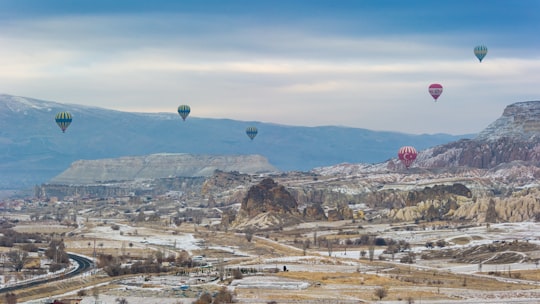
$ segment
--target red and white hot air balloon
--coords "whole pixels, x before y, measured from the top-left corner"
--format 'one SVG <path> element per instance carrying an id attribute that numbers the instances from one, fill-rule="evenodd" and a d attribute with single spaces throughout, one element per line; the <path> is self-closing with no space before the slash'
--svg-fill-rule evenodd
<path id="1" fill-rule="evenodd" d="M 436 83 L 429 85 L 429 92 L 434 99 L 434 101 L 438 101 L 437 100 L 442 93 L 443 91 L 443 86 L 440 84 Z"/>
<path id="2" fill-rule="evenodd" d="M 415 160 L 418 154 L 415 148 L 411 146 L 404 146 L 399 149 L 398 153 L 398 157 L 399 159 L 405 166 L 408 169 L 410 166 Z"/>

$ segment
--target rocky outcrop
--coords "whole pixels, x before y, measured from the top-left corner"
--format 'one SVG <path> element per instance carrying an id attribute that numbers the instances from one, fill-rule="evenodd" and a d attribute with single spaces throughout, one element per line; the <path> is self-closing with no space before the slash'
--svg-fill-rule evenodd
<path id="1" fill-rule="evenodd" d="M 244 173 L 276 172 L 276 168 L 269 164 L 267 159 L 259 155 L 203 155 L 181 154 L 153 154 L 146 156 L 133 156 L 110 159 L 92 160 L 80 160 L 75 162 L 65 171 L 51 180 L 49 184 L 83 184 L 104 183 L 114 181 L 127 181 L 141 179 L 153 179 L 178 176 L 189 177 L 211 176 L 216 170 L 227 171 L 238 171 Z"/>
<path id="2" fill-rule="evenodd" d="M 236 171 L 227 172 L 220 170 L 216 170 L 213 175 L 207 178 L 202 186 L 201 193 L 203 196 L 210 195 L 217 192 L 223 192 L 228 191 L 232 189 L 243 188 L 247 184 L 251 183 L 253 179 L 252 175 L 247 174 Z"/>
<path id="3" fill-rule="evenodd" d="M 505 137 L 500 137 L 489 140 L 463 140 L 440 146 L 428 149 L 420 153 L 415 166 L 426 168 L 455 167 L 463 166 L 467 167 L 487 169 L 493 168 L 501 164 L 517 161 L 522 161 L 536 166 L 540 166 L 540 137 L 534 137 L 529 140 L 524 140 L 519 138 Z"/>
<path id="4" fill-rule="evenodd" d="M 426 187 L 421 190 L 413 190 L 408 192 L 406 202 L 405 201 L 406 206 L 413 206 L 423 201 L 438 200 L 447 200 L 455 196 L 463 196 L 468 198 L 472 198 L 472 192 L 467 187 L 462 184 L 457 183 L 452 185 L 436 185 L 432 187 Z"/>
<path id="5" fill-rule="evenodd" d="M 490 198 L 482 198 L 476 201 L 472 201 L 462 204 L 452 216 L 457 219 L 470 220 L 481 222 L 491 221 L 487 215 L 491 200 L 494 202 L 497 221 L 504 222 L 512 222 L 535 221 L 540 219 L 540 189 L 536 188 L 532 188 L 513 193 L 512 196 L 503 198 L 498 197 Z"/>
<path id="6" fill-rule="evenodd" d="M 269 229 L 282 228 L 289 225 L 299 223 L 302 219 L 301 215 L 298 209 L 298 204 L 292 195 L 286 190 L 284 186 L 277 184 L 272 178 L 265 178 L 259 183 L 251 187 L 242 202 L 238 213 L 233 224 L 236 229 L 242 229 L 248 227 L 259 229 Z"/>
<path id="7" fill-rule="evenodd" d="M 251 187 L 241 204 L 240 215 L 244 217 L 253 217 L 263 213 L 290 214 L 299 215 L 298 204 L 292 195 L 286 190 L 284 186 L 277 184 L 272 178 L 266 178 L 256 185 Z"/>
<path id="8" fill-rule="evenodd" d="M 147 195 L 152 196 L 161 195 L 171 190 L 184 192 L 184 199 L 190 199 L 199 192 L 206 178 L 202 177 L 173 177 L 171 178 L 165 178 L 124 182 L 118 182 L 90 184 L 43 184 L 34 188 L 34 196 L 40 198 L 47 198 L 56 197 L 63 200 L 65 197 L 80 198 L 99 198 L 114 197 L 137 196 Z"/>
<path id="9" fill-rule="evenodd" d="M 514 192 L 510 197 L 483 197 L 475 199 L 470 199 L 463 196 L 457 196 L 453 199 L 445 200 L 436 199 L 423 201 L 413 206 L 395 209 L 389 211 L 389 217 L 394 220 L 403 221 L 426 220 L 444 220 L 484 222 L 511 222 L 536 221 L 540 219 L 540 189 L 536 188 L 532 188 Z"/>
<path id="10" fill-rule="evenodd" d="M 444 168 L 464 166 L 474 168 L 490 169 L 502 164 L 517 161 L 527 162 L 531 165 L 540 166 L 540 100 L 515 103 L 506 107 L 501 117 L 491 124 L 473 139 L 467 140 L 462 140 L 428 149 L 419 153 L 415 166 L 426 168 Z"/>
<path id="11" fill-rule="evenodd" d="M 476 140 L 481 141 L 489 141 L 496 140 L 503 137 L 508 137 L 527 141 L 537 139 L 540 135 L 540 101 L 527 101 L 512 104 L 506 107 L 501 117 L 491 124 L 476 137 Z"/>
<path id="12" fill-rule="evenodd" d="M 306 219 L 318 221 L 323 220 L 327 220 L 327 217 L 325 213 L 324 209 L 321 204 L 314 204 L 309 206 L 308 206 L 304 209 L 303 213 L 303 217 Z"/>

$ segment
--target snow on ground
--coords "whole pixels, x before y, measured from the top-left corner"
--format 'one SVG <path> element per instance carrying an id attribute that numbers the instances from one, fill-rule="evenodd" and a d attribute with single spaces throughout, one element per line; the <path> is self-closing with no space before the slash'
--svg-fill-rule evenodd
<path id="1" fill-rule="evenodd" d="M 425 242 L 440 239 L 444 239 L 451 243 L 453 239 L 461 238 L 469 241 L 462 245 L 450 243 L 452 247 L 465 247 L 505 240 L 514 240 L 534 242 L 540 242 L 540 223 L 525 222 L 521 223 L 511 223 L 491 224 L 489 230 L 485 225 L 458 230 L 451 228 L 438 230 L 432 229 L 413 231 L 394 231 L 387 225 L 368 225 L 365 232 L 375 233 L 381 237 L 391 237 L 395 239 L 405 239 L 413 245 L 413 250 L 419 252 L 425 249 Z M 275 267 L 281 270 L 285 265 L 289 271 L 339 272 L 368 272 L 373 270 L 362 264 L 359 250 L 333 251 L 329 259 L 327 250 L 320 250 L 320 256 L 290 256 L 252 261 L 249 267 L 264 269 Z M 131 304 L 156 303 L 163 304 L 192 303 L 197 295 L 182 293 L 177 289 L 179 285 L 194 282 L 175 276 L 158 278 L 152 284 L 158 286 L 154 289 L 135 286 L 127 281 L 121 289 L 100 295 L 99 299 L 103 304 L 116 303 L 116 298 L 124 298 Z M 121 226 L 119 231 L 105 225 L 96 227 L 85 233 L 85 237 L 102 238 L 105 234 L 107 239 L 118 242 L 132 242 L 140 246 L 156 245 L 173 246 L 188 250 L 199 249 L 198 242 L 191 234 L 183 234 L 175 235 L 165 229 L 151 229 L 140 227 Z M 482 294 L 464 289 L 464 291 L 455 290 L 443 291 L 447 293 L 457 292 L 459 297 L 465 295 L 476 300 L 461 300 L 459 303 L 538 303 L 535 299 L 540 298 L 540 290 L 488 292 Z M 274 289 L 279 290 L 301 290 L 310 287 L 308 282 L 291 280 L 270 276 L 251 276 L 233 281 L 232 288 Z M 442 269 L 458 273 L 471 273 L 480 272 L 479 265 L 449 263 L 418 260 L 412 267 L 429 269 L 431 268 Z M 537 265 L 530 263 L 513 263 L 509 264 L 482 265 L 481 272 L 531 269 L 536 269 Z M 216 249 L 242 254 L 236 247 L 217 246 Z M 96 299 L 87 295 L 80 304 L 94 304 Z M 375 259 L 379 256 L 385 248 L 376 246 Z M 440 300 L 429 303 L 458 303 L 450 300 Z M 152 291 L 156 292 L 152 297 L 144 294 Z M 75 294 L 66 294 L 65 297 L 75 297 Z M 337 227 L 339 223 L 328 223 Z M 395 303 L 388 300 L 386 303 Z M 190 286 L 196 288 L 197 284 Z"/>
<path id="2" fill-rule="evenodd" d="M 153 229 L 142 227 L 133 227 L 125 225 L 120 225 L 120 230 L 113 230 L 109 225 L 93 227 L 90 231 L 84 233 L 86 238 L 95 238 L 100 239 L 104 238 L 110 241 L 126 242 L 135 244 L 139 247 L 143 247 L 147 245 L 154 245 L 165 246 L 178 249 L 182 249 L 188 251 L 196 250 L 201 248 L 192 234 L 178 234 L 176 235 L 166 229 Z M 82 244 L 79 246 L 86 246 L 87 244 Z"/>
<path id="3" fill-rule="evenodd" d="M 297 290 L 309 288 L 310 284 L 306 282 L 296 280 L 288 279 L 282 277 L 270 276 L 250 276 L 242 279 L 236 280 L 233 281 L 230 286 L 237 288 L 273 289 L 288 290 Z"/>

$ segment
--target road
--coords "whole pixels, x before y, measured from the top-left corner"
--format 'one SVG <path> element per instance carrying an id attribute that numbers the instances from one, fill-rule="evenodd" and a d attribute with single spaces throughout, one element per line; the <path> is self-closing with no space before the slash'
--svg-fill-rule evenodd
<path id="1" fill-rule="evenodd" d="M 0 288 L 0 294 L 7 292 L 14 291 L 27 288 L 54 281 L 61 280 L 73 277 L 91 269 L 94 263 L 89 259 L 72 253 L 68 253 L 68 257 L 79 265 L 76 268 L 68 273 L 65 273 L 52 277 L 43 278 L 29 281 L 24 281 L 14 285 L 2 288 Z"/>

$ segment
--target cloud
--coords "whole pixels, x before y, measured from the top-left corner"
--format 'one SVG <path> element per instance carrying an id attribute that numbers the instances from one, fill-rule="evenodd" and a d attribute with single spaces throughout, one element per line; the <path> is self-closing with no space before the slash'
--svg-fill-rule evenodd
<path id="1" fill-rule="evenodd" d="M 483 63 L 478 63 L 472 52 L 476 38 L 474 33 L 421 31 L 405 32 L 363 29 L 356 32 L 342 27 L 359 22 L 325 19 L 317 20 L 299 19 L 275 23 L 263 18 L 263 22 L 257 22 L 256 17 L 217 14 L 155 13 L 65 15 L 3 21 L 3 30 L 0 34 L 0 92 L 63 102 L 77 103 L 121 110 L 151 112 L 174 111 L 179 103 L 191 103 L 194 116 L 255 120 L 296 125 L 344 125 L 371 129 L 423 133 L 442 132 L 456 134 L 477 132 L 499 116 L 506 105 L 516 101 L 539 99 L 536 86 L 540 79 L 540 59 L 534 52 L 517 52 L 509 46 L 493 47 Z M 445 90 L 438 103 L 433 103 L 426 87 L 433 82 L 443 83 Z M 375 26 L 385 22 L 365 19 L 359 24 Z M 492 33 L 483 37 L 489 40 L 496 35 Z"/>

